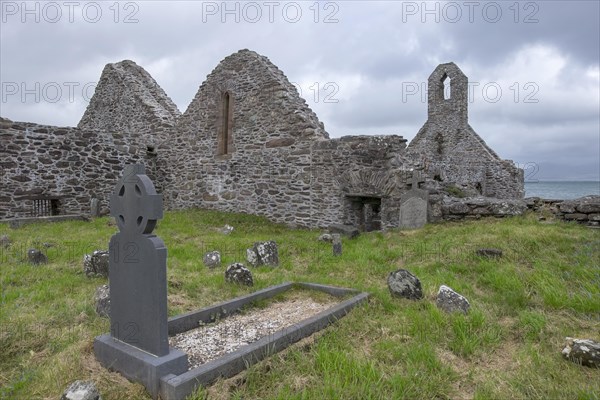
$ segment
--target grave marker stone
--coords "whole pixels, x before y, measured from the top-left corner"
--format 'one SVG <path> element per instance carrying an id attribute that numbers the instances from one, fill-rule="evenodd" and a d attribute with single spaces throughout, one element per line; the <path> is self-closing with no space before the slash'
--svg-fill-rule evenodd
<path id="1" fill-rule="evenodd" d="M 417 229 L 423 227 L 427 222 L 428 198 L 428 191 L 419 188 L 419 184 L 425 181 L 424 180 L 420 172 L 414 169 L 411 181 L 412 185 L 410 190 L 401 196 L 400 203 L 400 216 L 399 227 L 407 229 Z"/>
<path id="2" fill-rule="evenodd" d="M 163 241 L 152 233 L 158 219 L 162 218 L 162 196 L 156 193 L 153 183 L 145 174 L 144 165 L 127 165 L 124 173 L 110 199 L 110 213 L 114 217 L 120 231 L 111 238 L 109 249 L 109 265 L 111 334 L 97 337 L 94 345 L 96 356 L 102 364 L 117 370 L 130 379 L 141 381 L 155 398 L 158 393 L 158 378 L 169 373 L 180 373 L 187 369 L 187 355 L 176 349 L 170 349 L 168 341 L 167 288 L 166 263 L 167 251 Z"/>

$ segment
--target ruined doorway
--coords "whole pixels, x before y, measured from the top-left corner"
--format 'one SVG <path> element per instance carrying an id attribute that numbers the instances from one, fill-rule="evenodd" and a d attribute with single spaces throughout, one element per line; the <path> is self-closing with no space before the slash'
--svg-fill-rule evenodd
<path id="1" fill-rule="evenodd" d="M 375 197 L 353 196 L 348 196 L 346 199 L 348 213 L 347 214 L 350 224 L 356 227 L 361 231 L 366 232 L 377 231 L 381 230 L 381 198 Z"/>

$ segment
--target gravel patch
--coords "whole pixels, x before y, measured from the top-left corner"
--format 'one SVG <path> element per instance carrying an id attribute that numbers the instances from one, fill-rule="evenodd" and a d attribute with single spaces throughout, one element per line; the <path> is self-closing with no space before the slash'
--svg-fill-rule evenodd
<path id="1" fill-rule="evenodd" d="M 204 325 L 199 327 L 176 335 L 169 338 L 169 345 L 179 349 L 188 354 L 189 369 L 192 369 L 256 341 L 263 337 L 274 333 L 284 328 L 299 322 L 331 307 L 340 301 L 334 301 L 318 302 L 310 298 L 295 298 L 273 303 L 265 308 L 253 309 L 243 313 L 230 316 L 217 322 Z"/>

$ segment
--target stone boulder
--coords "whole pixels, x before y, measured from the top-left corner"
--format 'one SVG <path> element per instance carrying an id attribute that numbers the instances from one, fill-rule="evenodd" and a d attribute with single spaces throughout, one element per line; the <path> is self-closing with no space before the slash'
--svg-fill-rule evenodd
<path id="1" fill-rule="evenodd" d="M 499 249 L 491 248 L 481 248 L 476 251 L 477 255 L 481 257 L 490 258 L 498 258 L 502 257 L 503 253 L 503 251 Z"/>
<path id="2" fill-rule="evenodd" d="M 275 241 L 267 241 L 265 242 L 255 242 L 252 248 L 247 249 L 247 260 L 249 264 L 255 267 L 263 265 L 272 266 L 279 266 L 278 249 L 277 245 Z"/>
<path id="3" fill-rule="evenodd" d="M 423 298 L 421 283 L 417 277 L 410 272 L 404 269 L 399 269 L 399 270 L 392 272 L 388 275 L 387 282 L 392 297 L 404 298 L 412 300 L 418 300 Z"/>
<path id="4" fill-rule="evenodd" d="M 222 233 L 222 234 L 227 235 L 231 234 L 233 232 L 234 228 L 234 227 L 227 224 L 218 230 Z"/>
<path id="5" fill-rule="evenodd" d="M 592 367 L 600 368 L 600 343 L 589 339 L 578 339 L 567 337 L 565 348 L 561 351 L 564 358 L 572 361 L 581 365 Z"/>
<path id="6" fill-rule="evenodd" d="M 109 285 L 102 285 L 97 288 L 94 297 L 94 301 L 96 313 L 100 316 L 110 318 L 110 294 Z"/>
<path id="7" fill-rule="evenodd" d="M 448 286 L 442 285 L 439 289 L 437 296 L 436 303 L 437 307 L 444 311 L 449 313 L 457 311 L 467 314 L 470 308 L 470 304 L 466 298 L 456 292 Z"/>
<path id="8" fill-rule="evenodd" d="M 213 268 L 219 267 L 221 263 L 221 256 L 219 252 L 220 251 L 213 251 L 206 253 L 203 258 L 203 262 L 205 266 L 212 269 Z"/>
<path id="9" fill-rule="evenodd" d="M 83 268 L 84 272 L 87 277 L 101 276 L 107 278 L 109 274 L 109 252 L 102 250 L 95 250 L 92 254 L 88 254 L 84 255 L 83 264 Z"/>
<path id="10" fill-rule="evenodd" d="M 7 237 L 9 236 L 5 234 L 0 236 L 0 248 L 7 248 L 10 246 L 11 242 L 9 237 Z"/>
<path id="11" fill-rule="evenodd" d="M 360 233 L 358 229 L 352 225 L 334 224 L 329 227 L 330 234 L 331 233 L 337 233 L 345 236 L 351 239 L 355 238 L 355 237 L 359 236 Z"/>
<path id="12" fill-rule="evenodd" d="M 225 278 L 227 282 L 229 282 L 249 286 L 253 286 L 253 279 L 251 271 L 244 266 L 243 264 L 239 263 L 233 263 L 226 268 L 225 274 Z"/>
<path id="13" fill-rule="evenodd" d="M 47 257 L 44 253 L 39 250 L 33 248 L 28 250 L 27 254 L 29 263 L 36 265 L 42 264 L 46 264 L 48 262 L 48 258 Z"/>
<path id="14" fill-rule="evenodd" d="M 101 396 L 96 387 L 94 383 L 89 381 L 81 381 L 79 380 L 72 383 L 65 391 L 61 397 L 61 400 L 102 400 Z"/>

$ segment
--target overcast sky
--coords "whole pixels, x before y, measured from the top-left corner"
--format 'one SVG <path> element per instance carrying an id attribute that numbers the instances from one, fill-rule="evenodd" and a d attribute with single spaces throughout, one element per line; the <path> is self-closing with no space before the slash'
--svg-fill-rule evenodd
<path id="1" fill-rule="evenodd" d="M 183 113 L 208 74 L 224 57 L 245 47 L 266 56 L 286 74 L 322 121 L 331 138 L 351 134 L 399 134 L 411 140 L 427 118 L 426 79 L 439 63 L 454 61 L 471 81 L 469 120 L 472 127 L 502 157 L 523 166 L 527 180 L 600 180 L 600 10 L 598 1 L 429 1 L 306 1 L 208 2 L 174 1 L 91 2 L 87 1 L 27 2 L 1 0 L 0 116 L 18 121 L 75 126 L 83 114 L 105 64 L 131 59 L 149 72 Z"/>

